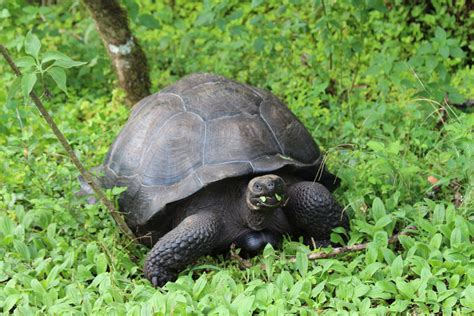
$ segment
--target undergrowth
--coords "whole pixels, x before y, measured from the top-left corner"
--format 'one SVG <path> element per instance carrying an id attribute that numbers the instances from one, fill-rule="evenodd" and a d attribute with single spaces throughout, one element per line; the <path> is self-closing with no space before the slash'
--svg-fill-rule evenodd
<path id="1" fill-rule="evenodd" d="M 470 314 L 474 312 L 473 233 L 474 117 L 451 106 L 474 96 L 473 45 L 473 12 L 466 9 L 468 1 L 433 1 L 414 5 L 407 1 L 258 1 L 179 1 L 161 2 L 124 0 L 134 31 L 148 56 L 155 91 L 192 72 L 213 72 L 271 90 L 284 101 L 301 120 L 327 154 L 327 164 L 342 180 L 342 186 L 334 193 L 352 219 L 348 245 L 369 242 L 368 249 L 329 259 L 311 261 L 305 256 L 313 250 L 296 241 L 286 241 L 280 251 L 267 247 L 263 254 L 252 259 L 252 268 L 242 269 L 239 261 L 228 257 L 204 257 L 182 273 L 177 281 L 155 290 L 142 276 L 142 265 L 147 248 L 125 241 L 102 205 L 90 205 L 73 194 L 78 191 L 77 172 L 29 100 L 18 96 L 7 101 L 7 89 L 1 90 L 0 141 L 0 311 L 18 315 L 49 314 L 166 315 L 175 314 L 304 315 L 321 313 L 362 314 L 415 313 Z M 44 7 L 29 5 L 27 1 L 0 1 L 0 39 L 17 59 L 25 55 L 23 45 L 28 30 L 39 36 L 44 50 L 59 51 L 88 64 L 67 71 L 69 97 L 46 81 L 52 96 L 44 96 L 45 103 L 87 167 L 99 165 L 128 115 L 121 91 L 114 89 L 116 83 L 108 59 L 91 20 L 79 1 L 65 1 L 61 4 Z M 388 244 L 388 238 L 408 226 L 417 226 L 416 234 L 400 237 L 400 243 Z M 14 77 L 4 62 L 0 63 L 2 86 L 11 86 Z"/>

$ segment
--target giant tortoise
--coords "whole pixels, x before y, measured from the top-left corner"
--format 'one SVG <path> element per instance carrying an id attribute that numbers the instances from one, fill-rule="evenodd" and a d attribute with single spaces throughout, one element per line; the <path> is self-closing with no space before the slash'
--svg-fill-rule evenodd
<path id="1" fill-rule="evenodd" d="M 146 260 L 144 273 L 155 287 L 176 279 L 179 272 L 200 256 L 222 252 L 234 243 L 249 255 L 256 255 L 268 242 L 277 247 L 284 234 L 295 237 L 303 236 L 305 240 L 328 241 L 333 228 L 340 226 L 348 228 L 348 219 L 330 193 L 338 186 L 339 179 L 328 171 L 323 164 L 323 157 L 312 137 L 302 124 L 278 98 L 266 91 L 212 74 L 192 74 L 157 93 L 145 98 L 135 105 L 128 121 L 112 145 L 103 164 L 102 184 L 106 187 L 122 186 L 126 188 L 119 199 L 119 206 L 133 232 L 152 248 Z"/>

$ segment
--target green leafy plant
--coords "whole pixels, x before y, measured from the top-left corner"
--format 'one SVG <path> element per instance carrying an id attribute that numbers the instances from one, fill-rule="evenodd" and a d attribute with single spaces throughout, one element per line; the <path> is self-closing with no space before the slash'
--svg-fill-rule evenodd
<path id="1" fill-rule="evenodd" d="M 156 291 L 142 276 L 142 263 L 147 249 L 140 246 L 127 248 L 112 220 L 100 208 L 74 196 L 79 187 L 77 173 L 36 112 L 23 101 L 0 91 L 0 241 L 0 312 L 20 315 L 41 314 L 182 314 L 217 314 L 308 315 L 341 313 L 378 314 L 426 314 L 461 315 L 473 314 L 473 179 L 474 169 L 473 144 L 474 117 L 449 105 L 473 96 L 474 77 L 471 58 L 474 44 L 469 39 L 474 21 L 465 1 L 396 2 L 370 1 L 284 1 L 207 1 L 201 2 L 125 1 L 132 26 L 148 56 L 156 90 L 189 73 L 200 71 L 214 72 L 267 89 L 279 96 L 306 126 L 327 154 L 325 161 L 342 180 L 342 186 L 334 193 L 351 218 L 351 229 L 346 237 L 337 229 L 331 239 L 348 247 L 365 244 L 366 249 L 319 260 L 308 260 L 308 256 L 333 251 L 332 247 L 314 250 L 297 241 L 284 240 L 282 249 L 266 248 L 246 266 L 240 260 L 223 256 L 202 258 L 182 273 L 177 281 Z M 108 59 L 90 18 L 77 1 L 65 1 L 53 6 L 34 6 L 25 1 L 0 1 L 0 39 L 16 57 L 27 54 L 23 74 L 34 74 L 35 86 L 30 90 L 32 80 L 25 79 L 24 91 L 44 91 L 44 86 L 62 91 L 48 71 L 68 60 L 88 61 L 81 67 L 66 68 L 68 99 L 61 93 L 52 95 L 48 103 L 79 156 L 90 168 L 101 163 L 114 137 L 130 115 L 123 103 L 123 94 L 115 89 Z M 0 83 L 22 92 L 21 79 L 16 82 L 4 63 L 0 61 Z M 389 239 L 408 226 L 416 226 L 416 233 L 400 235 L 396 244 Z M 49 52 L 64 52 L 70 59 Z"/>
<path id="2" fill-rule="evenodd" d="M 31 33 L 26 34 L 24 46 L 25 52 L 28 56 L 20 58 L 16 61 L 17 66 L 21 68 L 23 73 L 13 84 L 11 89 L 10 95 L 14 94 L 20 85 L 24 97 L 28 98 L 29 94 L 33 89 L 38 80 L 42 83 L 43 90 L 46 88 L 45 81 L 48 75 L 55 83 L 58 88 L 67 94 L 66 82 L 67 78 L 65 69 L 76 67 L 86 64 L 85 62 L 74 61 L 63 53 L 51 51 L 40 54 L 41 43 L 37 36 Z"/>

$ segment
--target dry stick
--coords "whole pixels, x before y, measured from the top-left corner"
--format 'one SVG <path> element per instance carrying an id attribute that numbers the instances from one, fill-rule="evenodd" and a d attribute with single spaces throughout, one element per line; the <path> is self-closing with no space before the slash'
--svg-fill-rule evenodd
<path id="1" fill-rule="evenodd" d="M 309 254 L 308 257 L 309 260 L 313 260 L 329 258 L 342 254 L 349 252 L 354 252 L 363 250 L 368 247 L 370 243 L 360 243 L 362 244 L 357 244 L 350 246 L 346 246 L 334 248 L 331 252 L 327 253 L 322 252 L 312 253 Z M 416 226 L 408 226 L 405 230 L 401 232 L 394 235 L 388 239 L 388 244 L 390 244 L 398 242 L 400 236 L 404 236 L 408 235 L 416 230 Z M 291 257 L 289 262 L 296 262 L 296 257 Z"/>
<path id="2" fill-rule="evenodd" d="M 248 268 L 252 267 L 252 263 L 248 260 L 241 257 L 236 251 L 236 244 L 234 243 L 232 243 L 230 248 L 230 252 L 231 258 L 236 260 L 239 261 L 239 265 L 243 268 Z"/>
<path id="3" fill-rule="evenodd" d="M 36 106 L 37 107 L 59 141 L 82 176 L 92 188 L 95 193 L 106 207 L 121 231 L 129 238 L 133 240 L 135 239 L 134 235 L 126 224 L 120 213 L 116 211 L 114 205 L 106 196 L 100 186 L 89 171 L 87 171 L 78 158 L 67 140 L 54 121 L 35 92 L 31 91 L 30 96 Z M 4 46 L 0 44 L 0 49 L 1 53 L 16 75 L 20 78 L 21 73 Z"/>
<path id="4" fill-rule="evenodd" d="M 308 255 L 308 260 L 313 260 L 324 259 L 333 257 L 349 252 L 354 252 L 363 250 L 367 248 L 370 243 L 362 243 L 360 244 L 356 244 L 351 246 L 347 246 L 334 248 L 331 252 L 327 253 L 322 252 L 312 253 Z M 239 265 L 244 269 L 252 267 L 252 263 L 248 260 L 243 258 L 235 252 L 235 244 L 231 244 L 231 257 L 239 261 Z M 388 244 L 390 244 L 398 242 L 400 236 L 407 236 L 416 231 L 416 226 L 407 226 L 405 230 L 401 232 L 394 235 L 388 239 Z M 293 263 L 297 261 L 295 256 L 291 256 L 288 260 Z M 265 265 L 263 263 L 259 268 L 265 269 Z"/>

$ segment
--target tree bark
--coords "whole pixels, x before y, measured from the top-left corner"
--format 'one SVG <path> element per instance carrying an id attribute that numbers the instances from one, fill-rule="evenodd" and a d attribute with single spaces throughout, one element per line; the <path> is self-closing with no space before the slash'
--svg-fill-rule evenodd
<path id="1" fill-rule="evenodd" d="M 149 71 L 146 57 L 137 40 L 132 34 L 128 24 L 127 14 L 120 6 L 117 0 L 82 0 L 95 22 L 98 31 L 102 39 L 116 71 L 120 86 L 126 91 L 126 101 L 128 105 L 132 105 L 150 94 L 150 86 Z"/>

